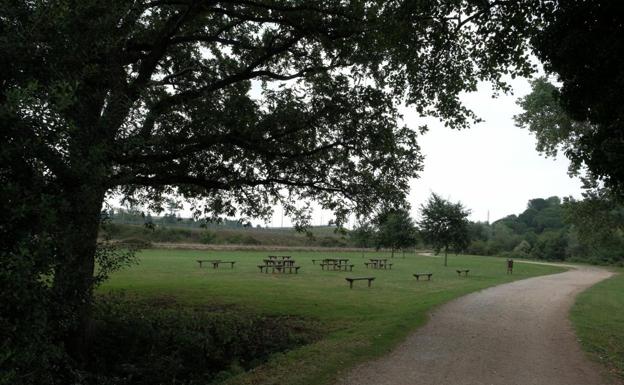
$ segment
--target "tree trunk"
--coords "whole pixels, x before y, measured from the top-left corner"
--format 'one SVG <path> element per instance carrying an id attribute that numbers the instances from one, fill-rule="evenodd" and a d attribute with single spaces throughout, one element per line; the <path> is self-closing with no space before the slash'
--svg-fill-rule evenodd
<path id="1" fill-rule="evenodd" d="M 394 258 L 394 253 L 395 249 L 393 248 L 391 248 L 391 258 Z"/>
<path id="2" fill-rule="evenodd" d="M 444 263 L 445 268 L 447 265 L 447 258 L 448 250 L 448 246 L 446 246 L 445 248 Z"/>
<path id="3" fill-rule="evenodd" d="M 59 206 L 59 216 L 62 220 L 58 235 L 59 243 L 59 262 L 55 269 L 53 285 L 57 316 L 61 326 L 61 332 L 64 337 L 67 353 L 80 364 L 88 346 L 87 336 L 92 300 L 94 268 L 101 209 L 105 194 L 105 189 L 92 185 L 82 185 L 65 190 Z"/>

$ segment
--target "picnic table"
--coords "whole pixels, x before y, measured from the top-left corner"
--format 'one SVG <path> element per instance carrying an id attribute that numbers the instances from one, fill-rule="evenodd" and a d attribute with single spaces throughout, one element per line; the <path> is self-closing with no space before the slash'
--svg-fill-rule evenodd
<path id="1" fill-rule="evenodd" d="M 276 260 L 278 259 L 287 260 L 285 259 L 290 259 L 293 257 L 284 255 L 280 256 L 275 256 L 271 255 L 267 257 L 270 259 Z"/>
<path id="2" fill-rule="evenodd" d="M 327 266 L 327 270 L 347 270 L 348 267 L 351 271 L 354 265 L 348 263 L 349 259 L 345 258 L 326 258 L 321 261 L 320 265 L 323 271 Z"/>
<path id="3" fill-rule="evenodd" d="M 219 262 L 222 260 L 195 260 L 199 263 L 199 267 L 201 268 L 203 263 L 205 262 L 212 263 Z"/>
<path id="4" fill-rule="evenodd" d="M 279 260 L 273 259 L 263 259 L 263 262 L 267 265 L 279 266 L 286 265 L 294 265 L 295 261 L 290 259 Z"/>
<path id="5" fill-rule="evenodd" d="M 468 272 L 471 270 L 467 269 L 457 269 L 456 271 L 458 274 L 458 276 L 461 276 L 461 273 L 464 273 L 464 277 L 465 275 L 467 278 Z"/>
<path id="6" fill-rule="evenodd" d="M 392 267 L 392 263 L 388 263 L 387 261 L 389 260 L 385 259 L 380 259 L 372 258 L 368 260 L 370 261 L 363 264 L 365 264 L 367 268 L 384 269 L 391 269 Z"/>
<path id="7" fill-rule="evenodd" d="M 269 256 L 269 259 L 263 259 L 263 265 L 257 265 L 261 272 L 268 273 L 270 268 L 272 273 L 278 272 L 279 273 L 293 273 L 298 274 L 299 266 L 295 266 L 295 261 L 289 256 Z"/>

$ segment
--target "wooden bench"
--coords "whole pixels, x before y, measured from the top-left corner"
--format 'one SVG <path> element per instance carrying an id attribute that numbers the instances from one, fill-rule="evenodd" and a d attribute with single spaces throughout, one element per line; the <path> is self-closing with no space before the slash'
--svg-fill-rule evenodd
<path id="1" fill-rule="evenodd" d="M 416 273 L 412 275 L 417 279 L 417 282 L 421 276 L 427 276 L 428 279 L 426 280 L 431 280 L 432 273 Z"/>
<path id="2" fill-rule="evenodd" d="M 375 262 L 365 262 L 363 263 L 367 266 L 365 267 L 368 268 L 371 266 L 373 266 L 373 267 L 377 265 Z"/>
<path id="3" fill-rule="evenodd" d="M 265 269 L 265 273 L 268 273 L 268 269 L 271 268 L 272 268 L 274 272 L 276 266 L 272 265 L 264 264 L 266 265 L 257 265 L 260 270 L 261 274 Z"/>
<path id="4" fill-rule="evenodd" d="M 461 273 L 464 273 L 464 276 L 468 276 L 467 275 L 470 270 L 468 269 L 459 269 L 455 271 L 458 273 L 458 276 L 461 276 Z"/>
<path id="5" fill-rule="evenodd" d="M 220 264 L 225 264 L 229 263 L 230 264 L 232 269 L 233 269 L 233 267 L 236 262 L 237 261 L 212 261 L 213 267 L 215 270 L 219 265 Z"/>
<path id="6" fill-rule="evenodd" d="M 349 282 L 351 290 L 353 287 L 353 283 L 354 281 L 363 280 L 368 280 L 368 286 L 370 289 L 372 281 L 375 280 L 375 277 L 346 277 L 345 280 Z"/>
<path id="7" fill-rule="evenodd" d="M 195 260 L 199 263 L 199 267 L 201 268 L 203 263 L 206 262 L 212 263 L 219 262 L 221 261 L 219 260 Z"/>

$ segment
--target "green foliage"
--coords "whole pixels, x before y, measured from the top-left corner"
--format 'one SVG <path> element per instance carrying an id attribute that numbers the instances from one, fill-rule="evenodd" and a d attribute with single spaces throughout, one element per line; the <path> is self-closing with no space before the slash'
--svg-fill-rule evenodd
<path id="1" fill-rule="evenodd" d="M 382 213 L 376 218 L 377 226 L 377 230 L 375 234 L 376 244 L 377 248 L 384 247 L 392 250 L 392 256 L 394 256 L 394 250 L 413 248 L 417 242 L 416 228 L 414 222 L 407 209 L 394 209 Z"/>
<path id="2" fill-rule="evenodd" d="M 216 239 L 216 234 L 210 231 L 203 231 L 200 237 L 200 242 L 204 244 L 210 244 L 215 243 Z"/>
<path id="3" fill-rule="evenodd" d="M 132 225 L 109 223 L 101 232 L 101 236 L 109 238 L 120 245 L 136 248 L 150 248 L 155 243 L 182 243 L 217 244 L 279 246 L 302 246 L 337 247 L 349 247 L 354 245 L 350 237 L 341 233 L 336 227 L 313 227 L 308 229 L 311 236 L 299 232 L 291 228 L 280 229 L 270 228 L 253 228 L 247 227 L 239 228 L 211 227 L 211 229 L 167 227 L 163 225 L 148 227 L 141 225 Z"/>
<path id="4" fill-rule="evenodd" d="M 182 306 L 171 299 L 148 301 L 130 300 L 115 296 L 99 297 L 94 310 L 91 333 L 93 343 L 89 346 L 87 365 L 82 374 L 85 383 L 95 385 L 106 384 L 149 385 L 157 383 L 171 383 L 188 384 L 207 383 L 217 379 L 221 380 L 260 364 L 272 354 L 285 351 L 310 342 L 317 338 L 319 326 L 314 322 L 286 316 L 268 317 L 238 310 L 203 307 Z"/>
<path id="5" fill-rule="evenodd" d="M 549 231 L 543 234 L 538 239 L 537 243 L 531 248 L 531 256 L 538 259 L 558 260 L 562 260 L 566 259 L 567 239 L 565 231 Z"/>
<path id="6" fill-rule="evenodd" d="M 607 190 L 596 190 L 585 194 L 585 200 L 579 201 L 571 198 L 566 200 L 564 205 L 565 215 L 565 220 L 573 226 L 573 234 L 576 239 L 576 243 L 573 256 L 577 259 L 587 258 L 595 262 L 604 263 L 624 263 L 624 206 L 617 201 Z"/>
<path id="7" fill-rule="evenodd" d="M 620 107 L 624 88 L 624 70 L 620 60 L 624 55 L 624 40 L 620 38 L 624 33 L 624 19 L 620 3 L 612 1 L 605 2 L 596 0 L 580 1 L 565 0 L 552 2 L 542 17 L 543 29 L 532 38 L 532 44 L 538 57 L 547 71 L 556 75 L 562 87 L 553 95 L 553 86 L 541 85 L 526 100 L 543 98 L 527 105 L 525 111 L 534 118 L 533 122 L 541 122 L 532 126 L 543 143 L 548 142 L 547 148 L 560 142 L 574 169 L 587 168 L 591 179 L 598 179 L 621 196 L 624 191 L 624 112 Z"/>
<path id="8" fill-rule="evenodd" d="M 492 81 L 496 89 L 508 89 L 500 74 L 525 75 L 532 71 L 526 51 L 529 37 L 540 28 L 535 19 L 542 3 L 537 0 L 514 2 L 356 0 L 347 2 L 271 1 L 236 2 L 91 0 L 73 1 L 1 1 L 0 56 L 0 199 L 3 205 L 1 259 L 5 265 L 2 299 L 2 309 L 19 307 L 27 312 L 8 321 L 9 330 L 42 311 L 47 326 L 39 331 L 67 350 L 78 365 L 82 364 L 94 278 L 102 206 L 106 197 L 118 192 L 131 204 L 143 204 L 157 214 L 175 206 L 172 195 L 190 202 L 196 217 L 269 217 L 276 203 L 301 226 L 308 223 L 311 202 L 334 212 L 340 225 L 351 211 L 366 215 L 404 203 L 410 180 L 423 168 L 416 132 L 402 125 L 398 106 L 407 105 L 423 115 L 436 116 L 452 127 L 468 127 L 475 117 L 460 101 L 459 94 L 475 90 L 479 80 Z M 181 233 L 162 230 L 162 237 L 174 242 Z M 30 293 L 19 298 L 5 293 Z M 176 222 L 170 211 L 166 221 Z M 23 259 L 27 267 L 15 268 Z"/>
<path id="9" fill-rule="evenodd" d="M 617 269 L 617 275 L 607 280 L 598 283 L 587 290 L 579 294 L 574 305 L 571 310 L 571 319 L 582 347 L 589 352 L 598 361 L 609 367 L 611 373 L 624 379 L 624 328 L 622 328 L 624 321 L 624 274 L 622 269 Z"/>
<path id="10" fill-rule="evenodd" d="M 369 248 L 375 246 L 375 229 L 370 223 L 366 222 L 360 222 L 349 234 L 350 238 L 356 247 Z"/>
<path id="11" fill-rule="evenodd" d="M 445 267 L 447 264 L 447 255 L 449 248 L 459 251 L 466 250 L 470 242 L 470 233 L 468 217 L 470 210 L 464 208 L 461 202 L 453 203 L 444 199 L 433 192 L 431 196 L 421 207 L 421 214 L 422 218 L 418 224 L 420 232 L 425 242 L 431 245 L 437 254 L 443 249 L 445 253 Z"/>
<path id="12" fill-rule="evenodd" d="M 506 275 L 504 261 L 494 258 L 461 255 L 448 261 L 451 268 L 444 268 L 437 258 L 406 253 L 405 259 L 395 259 L 392 269 L 378 272 L 372 290 L 363 285 L 355 285 L 351 291 L 344 277 L 366 272 L 363 262 L 373 257 L 390 258 L 390 252 L 382 251 L 369 252 L 345 251 L 328 254 L 350 259 L 355 265 L 353 272 L 327 272 L 311 262 L 329 256 L 325 251 L 288 251 L 301 267 L 299 274 L 260 274 L 257 265 L 265 256 L 283 251 L 162 250 L 150 249 L 139 253 L 141 263 L 116 273 L 98 291 L 102 293 L 124 291 L 128 297 L 157 303 L 174 301 L 183 306 L 201 310 L 227 312 L 244 308 L 254 313 L 316 321 L 321 330 L 320 340 L 284 353 L 271 356 L 266 364 L 226 381 L 228 385 L 252 384 L 261 385 L 277 384 L 322 385 L 335 384 L 338 374 L 376 357 L 384 355 L 415 329 L 428 321 L 427 313 L 441 304 L 463 295 L 491 286 L 519 279 L 562 271 L 559 267 L 516 263 L 513 276 Z M 200 258 L 236 261 L 235 269 L 199 268 L 195 260 Z M 427 271 L 434 273 L 434 279 L 425 285 L 416 284 L 412 272 Z M 458 279 L 454 268 L 470 268 L 473 279 Z"/>
<path id="13" fill-rule="evenodd" d="M 605 264 L 618 264 L 624 262 L 624 209 L 613 197 L 608 190 L 596 190 L 586 192 L 584 200 L 578 201 L 572 198 L 565 198 L 563 205 L 558 197 L 551 197 L 547 199 L 533 199 L 528 202 L 527 209 L 519 215 L 510 215 L 497 221 L 490 226 L 483 224 L 472 224 L 471 241 L 468 252 L 486 255 L 501 255 L 520 258 L 525 257 L 555 260 L 569 260 Z"/>

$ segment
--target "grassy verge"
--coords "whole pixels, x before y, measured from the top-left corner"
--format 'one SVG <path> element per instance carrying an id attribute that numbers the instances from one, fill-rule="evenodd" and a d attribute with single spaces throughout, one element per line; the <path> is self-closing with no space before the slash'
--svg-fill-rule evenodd
<path id="1" fill-rule="evenodd" d="M 241 251 L 147 250 L 141 253 L 139 265 L 117 273 L 101 288 L 102 292 L 123 290 L 128 294 L 150 298 L 174 296 L 178 302 L 193 306 L 198 304 L 213 305 L 230 305 L 266 315 L 288 315 L 316 320 L 323 327 L 321 340 L 284 353 L 276 354 L 266 363 L 249 372 L 243 373 L 225 380 L 229 384 L 327 384 L 357 363 L 385 353 L 409 333 L 426 321 L 426 314 L 434 307 L 464 294 L 509 281 L 562 271 L 559 267 L 524 264 L 516 264 L 513 276 L 505 275 L 505 261 L 497 258 L 469 256 L 449 256 L 449 266 L 445 268 L 440 258 L 409 255 L 405 258 L 394 258 L 392 270 L 367 270 L 363 263 L 373 256 L 381 256 L 382 252 L 369 254 L 341 252 L 340 256 L 350 258 L 355 267 L 353 272 L 321 271 L 320 266 L 312 264 L 312 259 L 335 256 L 313 252 L 289 252 L 302 268 L 297 275 L 277 275 L 260 273 L 257 266 L 267 255 L 266 251 Z M 197 258 L 236 261 L 235 268 L 198 268 Z M 356 282 L 354 289 L 350 291 L 345 276 L 376 276 L 372 289 L 367 288 L 365 282 Z M 433 281 L 416 281 L 412 275 L 416 272 L 433 272 Z M 467 278 L 457 276 L 457 268 L 471 269 Z"/>
<path id="2" fill-rule="evenodd" d="M 610 279 L 600 282 L 578 296 L 576 302 L 571 311 L 571 318 L 583 348 L 595 359 L 604 364 L 617 376 L 624 379 L 624 269 L 617 269 L 618 274 Z"/>

